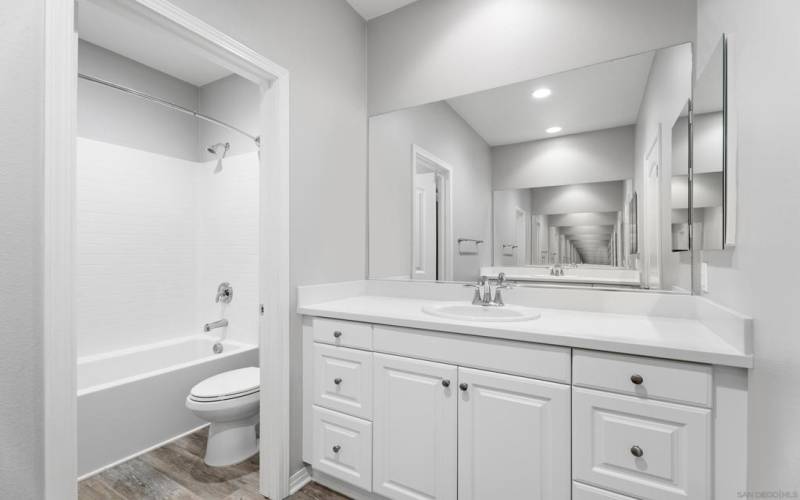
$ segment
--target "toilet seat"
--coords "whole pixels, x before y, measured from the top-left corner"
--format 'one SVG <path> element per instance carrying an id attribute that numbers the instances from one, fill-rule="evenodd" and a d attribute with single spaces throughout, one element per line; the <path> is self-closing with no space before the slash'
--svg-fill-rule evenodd
<path id="1" fill-rule="evenodd" d="M 188 399 L 198 403 L 209 403 L 246 397 L 258 393 L 260 389 L 260 371 L 258 367 L 247 367 L 226 372 L 210 377 L 196 384 L 191 390 Z"/>

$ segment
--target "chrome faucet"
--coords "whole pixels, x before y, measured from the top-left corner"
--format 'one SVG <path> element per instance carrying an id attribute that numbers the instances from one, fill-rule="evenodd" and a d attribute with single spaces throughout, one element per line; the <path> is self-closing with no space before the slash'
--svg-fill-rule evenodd
<path id="1" fill-rule="evenodd" d="M 555 276 L 564 276 L 564 269 L 562 264 L 558 263 L 557 262 L 550 270 L 550 275 Z"/>
<path id="2" fill-rule="evenodd" d="M 204 332 L 208 333 L 215 329 L 227 327 L 229 323 L 227 319 L 224 318 L 210 323 L 206 323 L 203 328 Z"/>
<path id="3" fill-rule="evenodd" d="M 505 279 L 505 273 L 500 272 L 498 275 L 493 295 L 492 290 L 492 280 L 487 276 L 481 276 L 478 282 L 466 284 L 465 286 L 474 288 L 474 293 L 472 301 L 472 305 L 491 306 L 504 306 L 501 290 L 513 288 Z"/>

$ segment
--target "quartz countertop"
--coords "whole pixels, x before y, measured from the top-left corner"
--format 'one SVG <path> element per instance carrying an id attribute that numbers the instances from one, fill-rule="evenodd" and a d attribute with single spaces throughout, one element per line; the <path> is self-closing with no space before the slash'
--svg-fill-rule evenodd
<path id="1" fill-rule="evenodd" d="M 423 312 L 422 307 L 436 301 L 392 296 L 360 295 L 342 299 L 304 305 L 298 308 L 298 314 L 420 329 L 596 350 L 728 366 L 749 368 L 753 366 L 752 356 L 733 347 L 699 320 L 667 317 L 560 309 L 535 308 L 541 313 L 540 319 L 509 322 L 487 322 L 465 321 L 438 317 Z"/>

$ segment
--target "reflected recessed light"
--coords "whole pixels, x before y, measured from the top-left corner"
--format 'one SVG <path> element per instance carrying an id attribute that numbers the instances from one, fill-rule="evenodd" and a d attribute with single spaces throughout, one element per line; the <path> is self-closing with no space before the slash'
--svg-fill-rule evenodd
<path id="1" fill-rule="evenodd" d="M 546 129 L 546 133 L 551 134 L 557 133 L 561 131 L 562 129 L 562 127 L 558 126 L 553 126 Z"/>
<path id="2" fill-rule="evenodd" d="M 552 91 L 548 88 L 543 87 L 536 90 L 531 94 L 533 98 L 538 99 L 542 99 L 547 97 L 551 95 Z"/>

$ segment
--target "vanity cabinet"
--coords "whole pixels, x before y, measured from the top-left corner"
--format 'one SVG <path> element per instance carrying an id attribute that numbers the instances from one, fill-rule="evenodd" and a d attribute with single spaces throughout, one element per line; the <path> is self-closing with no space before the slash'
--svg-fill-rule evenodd
<path id="1" fill-rule="evenodd" d="M 390 498 L 416 500 L 420 498 L 453 499 L 457 498 L 458 392 L 458 368 L 450 365 L 376 353 L 374 357 L 375 377 L 374 445 L 373 491 Z"/>
<path id="2" fill-rule="evenodd" d="M 570 386 L 476 369 L 459 368 L 458 427 L 458 499 L 473 500 L 499 498 L 540 500 L 570 498 Z"/>
<path id="3" fill-rule="evenodd" d="M 713 416 L 715 393 L 713 370 L 709 365 L 474 336 L 307 317 L 304 330 L 305 388 L 312 393 L 305 401 L 304 459 L 316 470 L 339 482 L 331 486 L 353 485 L 359 489 L 343 492 L 359 498 L 484 500 L 498 498 L 599 500 L 604 499 L 698 500 L 713 498 L 713 438 L 715 427 L 730 433 L 725 416 Z M 724 459 L 715 465 L 719 469 L 726 466 Z"/>

